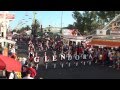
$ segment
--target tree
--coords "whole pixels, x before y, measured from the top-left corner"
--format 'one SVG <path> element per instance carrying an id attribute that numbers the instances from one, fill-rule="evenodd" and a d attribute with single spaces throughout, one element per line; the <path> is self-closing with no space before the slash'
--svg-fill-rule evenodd
<path id="1" fill-rule="evenodd" d="M 28 24 L 25 28 L 26 30 L 30 30 L 31 29 L 29 25 Z"/>
<path id="2" fill-rule="evenodd" d="M 111 21 L 116 15 L 120 14 L 120 11 L 97 11 L 97 16 L 98 14 L 99 19 L 102 23 L 101 24 L 105 25 L 107 23 Z"/>
<path id="3" fill-rule="evenodd" d="M 84 33 L 84 31 L 86 31 L 90 33 L 95 31 L 97 29 L 101 29 L 109 22 L 117 15 L 120 14 L 120 11 L 83 11 L 82 13 L 78 11 L 74 11 L 72 15 L 72 16 L 73 17 L 75 21 L 72 26 L 72 24 L 69 24 L 67 28 L 73 28 L 73 27 L 77 29 L 82 33 Z"/>
<path id="4" fill-rule="evenodd" d="M 74 11 L 72 15 L 73 19 L 74 17 L 75 23 L 74 21 L 73 25 L 68 25 L 68 28 L 73 28 L 73 27 L 77 29 L 82 33 L 84 33 L 84 31 L 91 32 L 95 31 L 97 29 L 101 29 L 109 22 L 117 15 L 120 14 L 120 11 L 86 11 L 82 12 L 82 13 L 78 11 Z"/>
<path id="5" fill-rule="evenodd" d="M 75 13 L 74 11 L 72 15 L 75 20 L 74 24 L 72 25 L 82 33 L 84 33 L 84 31 L 86 31 L 90 32 L 98 27 L 99 24 L 97 22 L 96 17 L 97 19 L 96 12 L 97 11 L 85 11 L 82 13 L 81 13 L 77 11 L 75 11 Z"/>
<path id="6" fill-rule="evenodd" d="M 36 18 L 35 20 L 31 26 L 32 28 L 32 32 L 33 36 L 37 37 L 35 36 L 37 36 L 38 29 L 39 31 L 40 24 L 38 20 Z"/>
<path id="7" fill-rule="evenodd" d="M 16 32 L 16 29 L 13 29 L 12 32 Z"/>
<path id="8" fill-rule="evenodd" d="M 76 27 L 75 28 L 82 32 L 84 32 L 83 27 L 84 27 L 83 23 L 84 25 L 83 21 L 83 17 L 82 14 L 78 11 L 74 11 L 72 15 L 72 16 L 75 20 L 74 24 L 72 24 Z"/>
<path id="9" fill-rule="evenodd" d="M 68 29 L 75 29 L 75 26 L 71 24 L 69 24 L 67 28 Z"/>

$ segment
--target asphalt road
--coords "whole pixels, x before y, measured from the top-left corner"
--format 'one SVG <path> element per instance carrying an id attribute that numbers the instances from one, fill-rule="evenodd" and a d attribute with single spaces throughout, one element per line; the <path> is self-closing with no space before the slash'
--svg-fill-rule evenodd
<path id="1" fill-rule="evenodd" d="M 118 70 L 111 68 L 107 66 L 101 66 L 96 64 L 89 66 L 90 65 L 85 65 L 85 66 L 80 64 L 78 67 L 76 67 L 72 65 L 73 66 L 69 68 L 66 64 L 64 68 L 61 68 L 59 64 L 58 63 L 56 70 L 55 68 L 54 70 L 52 65 L 49 65 L 48 69 L 46 71 L 45 66 L 41 65 L 39 67 L 39 69 L 38 69 L 36 78 L 40 78 L 41 77 L 45 79 L 120 79 L 120 70 Z M 18 44 L 19 46 L 17 51 L 19 56 L 27 56 L 27 44 L 23 43 L 22 44 L 20 43 Z"/>
<path id="2" fill-rule="evenodd" d="M 77 67 L 74 67 L 76 66 L 70 67 L 70 68 L 66 66 L 65 68 L 57 67 L 56 69 L 50 68 L 49 67 L 46 71 L 45 67 L 41 66 L 39 66 L 38 73 L 36 78 L 43 77 L 45 79 L 120 79 L 120 70 L 117 70 L 106 66 L 94 65 L 90 65 L 92 66 L 87 65 L 83 66 L 85 65 L 81 65 Z"/>

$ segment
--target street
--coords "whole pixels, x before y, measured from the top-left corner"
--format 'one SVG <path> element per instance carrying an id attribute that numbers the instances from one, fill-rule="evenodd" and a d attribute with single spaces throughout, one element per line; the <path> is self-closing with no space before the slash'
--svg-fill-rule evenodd
<path id="1" fill-rule="evenodd" d="M 35 78 L 43 77 L 41 78 L 48 79 L 120 79 L 120 70 L 118 70 L 105 66 L 92 65 L 90 66 L 87 65 L 85 66 L 82 65 L 78 67 L 73 66 L 75 67 L 66 67 L 62 69 L 61 67 L 55 68 L 57 69 L 49 68 L 46 70 L 45 67 L 39 66 L 38 73 L 37 77 Z"/>
<path id="2" fill-rule="evenodd" d="M 120 70 L 118 70 L 111 68 L 107 66 L 103 66 L 95 64 L 93 64 L 90 66 L 86 64 L 85 66 L 81 64 L 80 63 L 78 67 L 75 67 L 75 65 L 70 66 L 72 67 L 68 67 L 66 64 L 64 68 L 61 68 L 60 64 L 58 62 L 57 64 L 57 68 L 54 69 L 52 64 L 50 64 L 49 63 L 48 68 L 46 71 L 45 66 L 43 66 L 43 62 L 41 62 L 39 66 L 39 68 L 37 72 L 37 76 L 36 77 L 37 79 L 41 77 L 45 79 L 120 79 Z M 26 57 L 27 55 L 27 44 L 24 43 L 20 44 L 19 42 L 18 46 L 19 45 L 18 49 L 19 53 L 20 56 L 24 56 Z M 21 52 L 20 54 L 20 50 L 22 50 Z M 25 50 L 26 52 L 24 52 Z M 40 53 L 42 54 L 44 53 Z M 39 55 L 41 56 L 43 55 Z"/>

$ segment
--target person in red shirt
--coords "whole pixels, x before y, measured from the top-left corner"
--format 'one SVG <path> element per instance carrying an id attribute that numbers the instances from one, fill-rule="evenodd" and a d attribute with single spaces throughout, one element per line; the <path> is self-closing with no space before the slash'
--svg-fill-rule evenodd
<path id="1" fill-rule="evenodd" d="M 31 64 L 30 63 L 30 67 L 26 70 L 29 71 L 27 70 L 31 71 L 31 75 L 30 76 L 34 78 L 35 77 L 37 73 L 35 69 L 33 68 Z"/>

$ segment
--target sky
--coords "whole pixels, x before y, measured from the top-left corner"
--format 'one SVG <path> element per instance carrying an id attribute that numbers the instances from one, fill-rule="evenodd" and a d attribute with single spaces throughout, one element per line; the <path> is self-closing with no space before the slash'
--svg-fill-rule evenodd
<path id="1" fill-rule="evenodd" d="M 72 12 L 74 11 L 41 11 L 36 11 L 37 15 L 36 13 L 36 20 L 37 18 L 41 25 L 42 23 L 44 29 L 44 27 L 48 27 L 50 25 L 54 27 L 61 27 L 61 15 L 62 17 L 62 26 L 65 27 L 69 25 L 67 24 L 73 24 L 74 20 L 72 16 Z M 33 11 L 10 11 L 10 13 L 14 13 L 15 15 L 15 20 L 11 21 L 10 24 L 10 28 L 13 29 L 17 27 L 18 28 L 23 27 L 21 26 L 31 25 L 33 20 Z M 62 12 L 63 12 L 63 16 L 62 13 Z"/>

